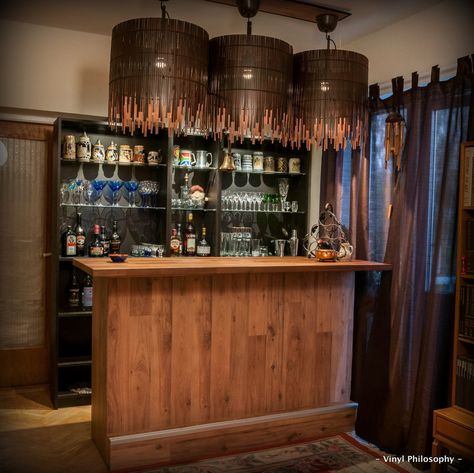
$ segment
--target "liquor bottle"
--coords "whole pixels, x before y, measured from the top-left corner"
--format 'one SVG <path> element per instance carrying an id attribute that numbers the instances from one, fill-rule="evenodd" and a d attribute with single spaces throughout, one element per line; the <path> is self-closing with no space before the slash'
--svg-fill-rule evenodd
<path id="1" fill-rule="evenodd" d="M 100 226 L 96 224 L 95 226 L 94 224 L 94 231 L 93 238 L 89 246 L 89 257 L 100 257 L 104 256 L 104 249 L 102 244 L 100 241 Z"/>
<path id="2" fill-rule="evenodd" d="M 100 241 L 103 247 L 103 256 L 108 256 L 110 248 L 110 240 L 107 236 L 105 230 L 105 226 L 101 226 Z"/>
<path id="3" fill-rule="evenodd" d="M 118 235 L 117 225 L 117 221 L 113 221 L 113 229 L 110 242 L 110 253 L 113 254 L 120 254 L 121 238 L 119 234 Z"/>
<path id="4" fill-rule="evenodd" d="M 179 241 L 179 249 L 178 256 L 183 256 L 183 240 L 181 228 L 181 224 L 178 224 L 177 227 L 177 238 Z"/>
<path id="5" fill-rule="evenodd" d="M 188 215 L 188 221 L 186 226 L 185 233 L 184 248 L 186 256 L 196 256 L 196 235 L 193 223 L 193 214 L 190 212 Z"/>
<path id="6" fill-rule="evenodd" d="M 75 230 L 76 236 L 77 252 L 77 256 L 84 256 L 85 254 L 85 234 L 81 221 L 81 213 L 77 213 L 77 220 Z"/>
<path id="7" fill-rule="evenodd" d="M 92 307 L 93 295 L 93 287 L 92 280 L 91 276 L 87 274 L 84 280 L 84 283 L 82 293 L 82 305 L 84 308 L 88 308 Z"/>
<path id="8" fill-rule="evenodd" d="M 170 255 L 175 257 L 180 255 L 180 249 L 181 243 L 177 235 L 177 229 L 173 227 L 170 242 Z"/>
<path id="9" fill-rule="evenodd" d="M 202 237 L 200 241 L 198 242 L 196 251 L 196 255 L 201 257 L 210 256 L 211 252 L 211 248 L 209 244 L 206 239 L 206 229 L 203 225 L 202 230 Z"/>
<path id="10" fill-rule="evenodd" d="M 66 231 L 62 233 L 61 246 L 61 253 L 63 257 L 72 256 L 77 256 L 77 244 L 76 235 L 69 224 Z"/>
<path id="11" fill-rule="evenodd" d="M 79 307 L 80 303 L 80 287 L 78 282 L 77 277 L 76 269 L 74 268 L 73 270 L 71 283 L 68 289 L 68 305 L 71 307 Z"/>
<path id="12" fill-rule="evenodd" d="M 181 186 L 180 193 L 180 198 L 182 202 L 183 207 L 187 207 L 189 203 L 190 193 L 189 181 L 189 177 L 188 173 L 185 173 L 184 178 L 184 184 L 185 185 Z"/>

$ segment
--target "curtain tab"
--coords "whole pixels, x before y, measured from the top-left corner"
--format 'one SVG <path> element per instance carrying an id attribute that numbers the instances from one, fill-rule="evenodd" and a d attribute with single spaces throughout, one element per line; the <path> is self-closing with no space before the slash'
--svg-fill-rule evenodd
<path id="1" fill-rule="evenodd" d="M 465 56 L 457 59 L 457 70 L 456 75 L 459 77 L 463 77 L 471 75 L 473 73 L 472 62 L 470 57 L 469 56 Z"/>
<path id="2" fill-rule="evenodd" d="M 418 88 L 418 78 L 419 80 L 418 74 L 417 72 L 413 72 L 411 78 L 411 88 L 413 89 Z"/>
<path id="3" fill-rule="evenodd" d="M 434 66 L 433 65 L 431 72 L 431 79 L 430 83 L 437 83 L 439 82 L 440 74 L 440 69 L 438 65 Z"/>
<path id="4" fill-rule="evenodd" d="M 380 98 L 380 88 L 378 84 L 379 83 L 376 83 L 369 86 L 369 98 L 372 100 L 376 100 Z"/>

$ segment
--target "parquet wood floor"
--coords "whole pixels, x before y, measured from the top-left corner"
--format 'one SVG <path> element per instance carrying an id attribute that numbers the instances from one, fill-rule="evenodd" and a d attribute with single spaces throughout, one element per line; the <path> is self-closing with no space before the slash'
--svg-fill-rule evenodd
<path id="1" fill-rule="evenodd" d="M 54 410 L 51 405 L 47 388 L 43 387 L 25 389 L 0 389 L 0 472 L 5 473 L 106 473 L 107 468 L 91 439 L 90 406 L 71 407 Z"/>

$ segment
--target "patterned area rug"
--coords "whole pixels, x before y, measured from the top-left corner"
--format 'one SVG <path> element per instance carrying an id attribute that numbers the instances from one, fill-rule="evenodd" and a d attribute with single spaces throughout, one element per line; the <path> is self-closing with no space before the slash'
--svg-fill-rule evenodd
<path id="1" fill-rule="evenodd" d="M 345 434 L 339 434 L 306 443 L 229 456 L 205 460 L 191 464 L 160 468 L 148 471 L 151 473 L 312 473 L 316 472 L 375 473 L 392 473 L 396 471 L 403 472 L 410 471 L 393 464 L 384 463 L 381 453 L 362 445 L 353 438 Z"/>

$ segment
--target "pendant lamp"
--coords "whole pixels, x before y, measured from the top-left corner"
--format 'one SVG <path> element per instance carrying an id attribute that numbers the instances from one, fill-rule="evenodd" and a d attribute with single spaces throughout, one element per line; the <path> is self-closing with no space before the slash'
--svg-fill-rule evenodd
<path id="1" fill-rule="evenodd" d="M 197 129 L 206 131 L 208 126 L 207 107 L 208 62 L 208 33 L 198 26 L 187 22 L 170 19 L 162 3 L 162 17 L 132 19 L 119 24 L 113 28 L 112 37 L 109 88 L 109 123 L 111 127 L 133 134 L 139 128 L 145 136 L 149 133 L 158 133 L 161 127 L 167 127 L 170 133 L 179 133 Z"/>
<path id="2" fill-rule="evenodd" d="M 289 125 L 288 108 L 290 104 L 292 77 L 292 46 L 279 39 L 251 34 L 251 23 L 249 19 L 257 13 L 259 1 L 253 0 L 237 1 L 240 13 L 248 19 L 247 35 L 229 35 L 213 38 L 210 43 L 209 91 L 212 102 L 212 127 L 215 138 L 222 138 L 224 133 L 228 133 L 230 145 L 238 138 L 242 142 L 244 138 L 250 138 L 253 143 L 267 138 L 281 140 L 286 144 L 289 133 Z"/>
<path id="3" fill-rule="evenodd" d="M 317 148 L 321 147 L 325 150 L 331 145 L 337 150 L 345 148 L 349 139 L 353 148 L 359 147 L 363 139 L 364 125 L 366 118 L 368 87 L 368 59 L 363 55 L 350 51 L 330 49 L 331 42 L 335 45 L 328 33 L 334 30 L 337 24 L 337 15 L 325 14 L 317 17 L 318 29 L 326 33 L 327 49 L 306 51 L 294 55 L 294 90 L 293 95 L 294 117 L 291 140 L 299 148 L 304 141 L 309 150 L 312 144 Z"/>

